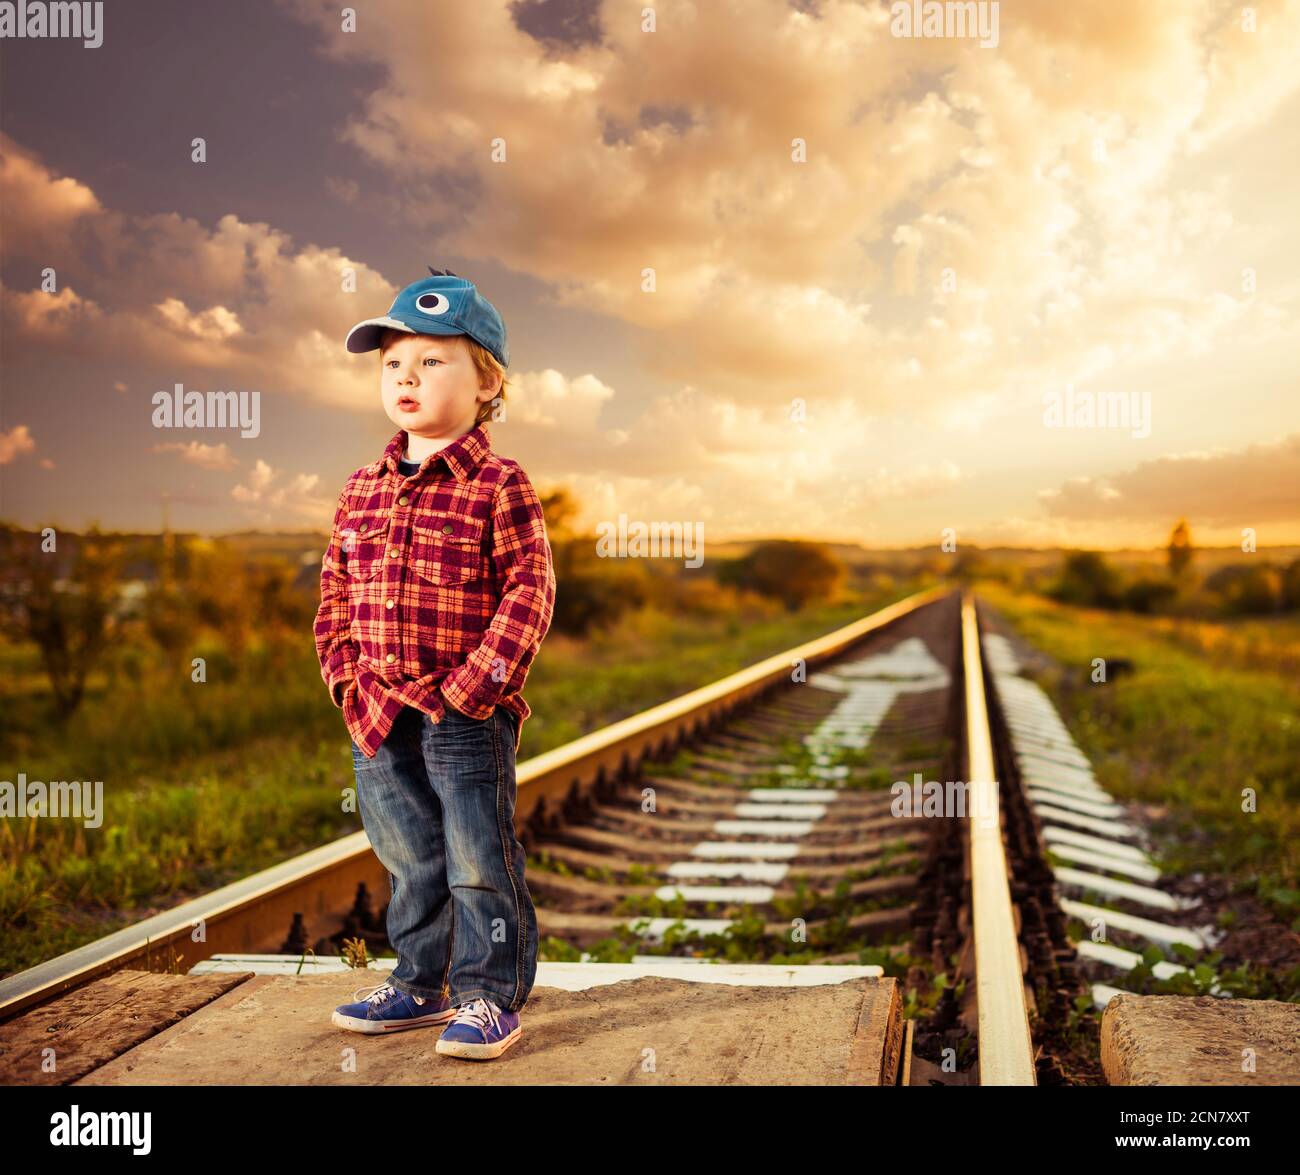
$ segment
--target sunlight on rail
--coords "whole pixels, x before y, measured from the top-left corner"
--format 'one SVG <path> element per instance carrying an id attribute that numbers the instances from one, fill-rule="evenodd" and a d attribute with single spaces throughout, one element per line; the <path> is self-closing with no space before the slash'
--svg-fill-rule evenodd
<path id="1" fill-rule="evenodd" d="M 996 787 L 987 787 L 992 809 L 973 811 L 969 819 L 971 888 L 975 950 L 980 1080 L 981 1085 L 1034 1085 L 1036 1081 L 1019 945 L 1015 929 L 1001 825 L 999 799 Z M 962 595 L 962 639 L 966 697 L 966 722 L 969 778 L 972 785 L 987 785 L 996 779 L 987 710 L 975 608 L 971 595 Z"/>

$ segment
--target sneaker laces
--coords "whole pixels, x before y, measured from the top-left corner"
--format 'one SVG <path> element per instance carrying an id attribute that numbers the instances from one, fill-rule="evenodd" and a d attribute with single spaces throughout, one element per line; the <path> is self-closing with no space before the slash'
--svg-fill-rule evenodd
<path id="1" fill-rule="evenodd" d="M 489 1025 L 496 1027 L 498 1023 L 499 1008 L 482 998 L 477 998 L 457 1010 L 453 1023 L 474 1025 L 486 1036 Z"/>
<path id="2" fill-rule="evenodd" d="M 377 1006 L 385 1002 L 395 994 L 403 994 L 400 989 L 394 988 L 390 982 L 384 982 L 373 988 L 362 988 L 354 993 L 354 1000 L 364 1000 L 369 1003 Z M 427 1002 L 424 997 L 412 996 L 412 998 L 417 1005 L 422 1005 Z"/>
<path id="3" fill-rule="evenodd" d="M 358 989 L 354 994 L 354 1000 L 363 1001 L 376 1006 L 401 993 L 388 982 L 384 982 L 374 987 Z"/>

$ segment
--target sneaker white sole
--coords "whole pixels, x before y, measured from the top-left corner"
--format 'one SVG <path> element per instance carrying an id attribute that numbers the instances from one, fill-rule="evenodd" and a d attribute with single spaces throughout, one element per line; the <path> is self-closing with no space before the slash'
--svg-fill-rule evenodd
<path id="1" fill-rule="evenodd" d="M 386 1022 L 360 1019 L 343 1015 L 337 1011 L 332 1013 L 331 1019 L 332 1025 L 352 1031 L 370 1035 L 383 1034 L 415 1028 L 444 1025 L 454 1017 L 456 1010 L 453 1008 L 443 1012 L 406 1020 Z"/>
<path id="2" fill-rule="evenodd" d="M 522 1036 L 522 1027 L 517 1027 L 512 1033 L 500 1041 L 489 1044 L 479 1044 L 439 1039 L 434 1049 L 438 1054 L 467 1059 L 492 1059 L 498 1057 L 514 1044 Z"/>

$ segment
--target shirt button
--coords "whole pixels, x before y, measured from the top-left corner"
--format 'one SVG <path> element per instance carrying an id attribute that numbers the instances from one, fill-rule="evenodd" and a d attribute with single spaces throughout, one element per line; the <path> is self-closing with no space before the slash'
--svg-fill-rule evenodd
<path id="1" fill-rule="evenodd" d="M 395 548 L 390 548 L 389 553 L 389 558 L 397 558 L 400 552 Z"/>
<path id="2" fill-rule="evenodd" d="M 385 606 L 388 610 L 394 608 L 395 604 L 394 599 L 389 599 L 385 601 Z"/>
<path id="3" fill-rule="evenodd" d="M 398 504 L 401 506 L 405 506 L 409 504 L 409 497 L 403 496 L 398 499 Z"/>
<path id="4" fill-rule="evenodd" d="M 445 524 L 442 529 L 444 534 L 449 534 L 453 533 L 454 529 L 453 525 L 449 524 Z"/>
<path id="5" fill-rule="evenodd" d="M 386 655 L 386 661 L 389 665 L 396 661 L 396 656 L 391 653 Z"/>
<path id="6" fill-rule="evenodd" d="M 368 523 L 361 523 L 359 527 L 360 532 L 365 532 L 368 528 Z"/>

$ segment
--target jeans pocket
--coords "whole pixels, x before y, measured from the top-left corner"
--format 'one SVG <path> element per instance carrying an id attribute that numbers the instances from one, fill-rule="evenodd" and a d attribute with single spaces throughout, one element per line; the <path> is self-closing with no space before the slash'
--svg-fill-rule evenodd
<path id="1" fill-rule="evenodd" d="M 449 719 L 454 723 L 459 722 L 474 726 L 484 726 L 491 720 L 495 710 L 486 717 L 481 719 L 472 717 L 456 709 L 448 703 L 444 702 L 444 718 Z"/>

